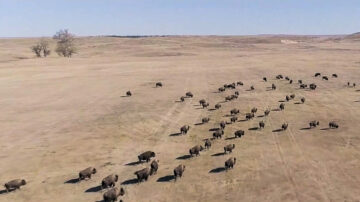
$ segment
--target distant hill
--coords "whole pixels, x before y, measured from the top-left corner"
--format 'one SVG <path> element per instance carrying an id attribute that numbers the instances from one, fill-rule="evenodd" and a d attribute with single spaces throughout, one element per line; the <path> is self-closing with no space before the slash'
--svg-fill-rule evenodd
<path id="1" fill-rule="evenodd" d="M 345 38 L 347 39 L 351 39 L 360 40 L 360 32 L 357 32 L 346 36 Z"/>

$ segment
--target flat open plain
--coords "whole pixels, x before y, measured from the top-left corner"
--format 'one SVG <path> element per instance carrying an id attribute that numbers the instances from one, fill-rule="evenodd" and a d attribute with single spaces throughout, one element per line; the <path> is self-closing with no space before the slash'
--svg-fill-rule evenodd
<path id="1" fill-rule="evenodd" d="M 18 202 L 23 201 L 101 201 L 104 191 L 99 191 L 100 181 L 112 172 L 119 175 L 118 187 L 123 182 L 126 193 L 122 200 L 135 202 L 150 201 L 156 202 L 169 201 L 360 201 L 360 88 L 350 88 L 346 86 L 347 82 L 360 84 L 360 41 L 352 39 L 335 40 L 322 37 L 261 36 L 256 37 L 171 37 L 131 38 L 87 37 L 78 39 L 79 53 L 72 58 L 62 58 L 53 53 L 49 58 L 35 58 L 29 48 L 39 39 L 0 39 L 0 181 L 1 185 L 12 179 L 23 178 L 29 183 L 19 190 L 8 193 L 0 187 L 0 201 Z M 201 152 L 200 156 L 189 159 L 176 159 L 187 154 L 192 146 L 203 143 L 203 139 L 212 137 L 211 128 L 218 127 L 220 121 L 231 119 L 227 116 L 232 108 L 240 108 L 239 121 L 226 126 L 224 138 L 214 141 L 210 150 Z M 158 173 L 145 182 L 137 184 L 133 173 L 150 164 L 131 165 L 137 160 L 137 155 L 148 150 L 154 151 L 160 161 Z M 72 184 L 79 171 L 90 166 L 96 167 L 98 171 L 90 180 Z M 284 98 L 293 92 L 296 99 L 285 103 L 285 111 L 272 111 L 268 117 L 259 117 L 267 108 L 276 109 Z M 228 172 L 209 172 L 214 169 L 220 171 L 225 161 L 232 156 L 238 158 L 235 167 Z M 184 176 L 175 183 L 171 178 L 174 168 L 181 163 L 186 165 Z M 217 89 L 224 84 L 243 80 L 244 85 L 218 94 Z M 210 104 L 209 109 L 221 101 L 222 109 L 216 110 L 202 109 L 198 103 L 199 99 L 206 99 Z M 305 84 L 316 83 L 318 87 L 315 91 L 299 89 L 297 79 L 302 79 Z M 244 116 L 253 106 L 258 108 L 257 116 L 252 120 L 243 122 Z M 240 92 L 239 99 L 229 102 L 223 102 L 225 97 L 236 90 Z M 192 126 L 187 135 L 179 136 L 175 135 L 184 124 Z M 220 155 L 226 144 L 236 144 L 232 154 Z M 175 102 L 189 90 L 195 97 L 184 102 Z M 277 73 L 294 79 L 293 85 L 285 80 L 274 80 Z M 305 129 L 312 120 L 320 120 L 320 126 L 310 130 Z M 262 120 L 267 124 L 263 130 L 249 130 Z M 329 76 L 329 82 L 314 77 L 315 71 Z M 234 131 L 242 129 L 246 134 L 241 138 L 233 139 Z M 328 129 L 328 121 L 335 121 L 341 126 L 337 129 Z M 289 127 L 286 131 L 272 132 L 288 121 Z M 202 125 L 195 125 L 204 117 L 210 117 L 210 122 Z M 296 104 L 301 96 L 306 98 L 305 104 Z M 155 88 L 156 81 L 161 81 L 165 87 Z M 276 91 L 267 90 L 273 82 L 277 87 Z M 124 97 L 126 90 L 131 90 L 134 96 Z M 280 40 L 291 40 L 299 43 L 288 43 Z M 268 77 L 268 82 L 261 81 L 263 76 Z M 332 73 L 338 74 L 338 78 L 331 78 Z M 255 87 L 255 91 L 248 91 L 251 85 Z"/>

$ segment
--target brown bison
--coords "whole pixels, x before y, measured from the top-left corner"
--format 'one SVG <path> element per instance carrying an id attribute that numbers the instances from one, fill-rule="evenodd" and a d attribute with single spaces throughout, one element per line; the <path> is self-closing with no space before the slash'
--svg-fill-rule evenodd
<path id="1" fill-rule="evenodd" d="M 329 122 L 329 128 L 338 128 L 339 126 L 336 122 L 332 121 L 333 122 Z"/>
<path id="2" fill-rule="evenodd" d="M 183 134 L 187 134 L 188 130 L 189 132 L 190 126 L 189 125 L 185 125 L 180 128 L 180 133 Z"/>
<path id="3" fill-rule="evenodd" d="M 222 130 L 226 127 L 226 123 L 223 121 L 221 121 L 220 124 L 220 126 Z"/>
<path id="4" fill-rule="evenodd" d="M 192 99 L 193 95 L 191 92 L 186 92 L 186 94 L 184 94 L 188 97 L 191 97 Z"/>
<path id="5" fill-rule="evenodd" d="M 311 128 L 315 127 L 314 128 L 318 126 L 319 125 L 319 121 L 314 120 L 314 121 L 309 122 L 309 127 Z"/>
<path id="6" fill-rule="evenodd" d="M 305 103 L 305 99 L 306 100 L 303 96 L 301 99 L 302 104 L 303 103 Z"/>
<path id="7" fill-rule="evenodd" d="M 337 78 L 339 76 L 336 74 L 332 74 L 333 79 L 334 78 Z"/>
<path id="8" fill-rule="evenodd" d="M 286 131 L 288 127 L 288 123 L 283 123 L 281 127 L 284 132 L 285 129 Z"/>
<path id="9" fill-rule="evenodd" d="M 204 118 L 202 118 L 202 123 L 204 124 L 209 122 L 210 120 L 210 118 L 206 117 Z"/>
<path id="10" fill-rule="evenodd" d="M 231 117 L 230 120 L 232 123 L 236 122 L 238 119 L 238 117 Z"/>
<path id="11" fill-rule="evenodd" d="M 263 81 L 266 82 L 267 82 L 267 78 L 265 77 L 263 77 Z"/>
<path id="12" fill-rule="evenodd" d="M 207 102 L 206 101 L 205 99 L 201 99 L 200 101 L 199 99 L 199 104 L 202 105 Z"/>
<path id="13" fill-rule="evenodd" d="M 276 90 L 276 85 L 274 84 L 272 84 L 271 88 L 272 90 Z"/>
<path id="14" fill-rule="evenodd" d="M 235 148 L 235 144 L 228 144 L 230 145 L 226 145 L 224 148 L 224 152 L 226 155 L 227 152 L 232 153 L 232 150 Z"/>
<path id="15" fill-rule="evenodd" d="M 151 170 L 152 169 L 146 168 L 139 170 L 133 173 L 137 176 L 138 182 L 139 183 L 143 181 L 143 180 L 147 181 L 149 176 L 151 175 Z"/>
<path id="16" fill-rule="evenodd" d="M 246 133 L 242 130 L 238 130 L 234 132 L 235 138 L 238 137 L 239 137 L 239 138 L 245 134 Z"/>
<path id="17" fill-rule="evenodd" d="M 321 76 L 321 73 L 315 73 L 314 77 L 315 76 L 316 77 Z"/>
<path id="18" fill-rule="evenodd" d="M 250 119 L 254 118 L 255 114 L 254 116 L 254 113 L 246 113 L 245 118 L 246 120 L 250 120 Z"/>
<path id="19" fill-rule="evenodd" d="M 238 80 L 237 85 L 243 86 L 244 85 L 243 82 L 239 81 Z"/>
<path id="20" fill-rule="evenodd" d="M 234 157 L 233 157 L 229 158 L 229 159 L 225 161 L 225 170 L 227 170 L 234 167 L 234 166 L 236 162 L 236 158 Z"/>
<path id="21" fill-rule="evenodd" d="M 262 121 L 260 121 L 259 124 L 259 129 L 261 129 L 265 127 L 265 123 Z"/>
<path id="22" fill-rule="evenodd" d="M 206 149 L 209 149 L 212 145 L 211 141 L 208 139 L 205 140 L 205 145 L 204 145 Z"/>
<path id="23" fill-rule="evenodd" d="M 179 176 L 181 178 L 185 170 L 185 165 L 180 164 L 180 165 L 175 168 L 173 172 L 174 172 L 174 176 L 175 180 L 176 181 Z"/>
<path id="24" fill-rule="evenodd" d="M 162 87 L 163 86 L 162 82 L 157 82 L 156 85 L 156 87 Z"/>
<path id="25" fill-rule="evenodd" d="M 7 192 L 11 191 L 12 190 L 20 189 L 20 187 L 26 185 L 26 181 L 23 179 L 14 179 L 16 180 L 12 180 L 6 183 L 5 183 L 4 187 L 5 187 Z"/>
<path id="26" fill-rule="evenodd" d="M 103 179 L 101 183 L 101 187 L 102 189 L 110 187 L 114 187 L 116 182 L 118 181 L 118 175 L 114 174 L 112 174 L 108 176 Z"/>
<path id="27" fill-rule="evenodd" d="M 251 109 L 251 113 L 255 113 L 254 114 L 257 112 L 257 108 L 255 107 Z"/>
<path id="28" fill-rule="evenodd" d="M 214 138 L 219 139 L 217 138 L 222 138 L 222 136 L 224 133 L 224 131 L 222 130 L 218 130 L 214 132 L 213 135 Z"/>
<path id="29" fill-rule="evenodd" d="M 97 170 L 96 169 L 92 167 L 89 167 L 79 172 L 79 181 L 82 180 L 83 180 L 87 178 L 91 179 L 91 175 L 94 174 L 96 174 Z"/>
<path id="30" fill-rule="evenodd" d="M 200 150 L 201 152 L 204 148 L 200 145 L 197 145 L 195 146 L 190 149 L 189 148 L 189 152 L 192 158 L 193 155 L 199 156 L 197 155 L 200 155 Z"/>
<path id="31" fill-rule="evenodd" d="M 221 108 L 221 104 L 216 104 L 215 107 L 215 109 L 220 109 Z"/>
<path id="32" fill-rule="evenodd" d="M 138 158 L 139 162 L 145 161 L 148 162 L 152 159 L 150 158 L 152 158 L 156 156 L 155 152 L 151 151 L 147 151 L 143 153 L 139 155 L 138 154 Z"/>
<path id="33" fill-rule="evenodd" d="M 300 88 L 303 89 L 307 88 L 307 84 L 300 84 Z"/>
<path id="34" fill-rule="evenodd" d="M 153 160 L 150 165 L 151 170 L 150 171 L 150 175 L 156 174 L 159 166 L 159 164 L 158 166 L 159 160 Z"/>
<path id="35" fill-rule="evenodd" d="M 279 106 L 279 108 L 281 111 L 285 109 L 285 104 L 283 103 L 282 102 Z"/>
<path id="36" fill-rule="evenodd" d="M 317 85 L 313 83 L 309 85 L 309 86 L 311 90 L 315 90 L 317 86 Z"/>
<path id="37" fill-rule="evenodd" d="M 104 193 L 103 196 L 104 202 L 113 202 L 117 201 L 118 197 L 121 196 L 125 195 L 125 192 L 123 188 L 121 188 L 115 187 L 111 189 Z M 122 202 L 122 200 L 119 201 Z"/>
<path id="38" fill-rule="evenodd" d="M 234 110 L 233 108 L 230 112 L 231 115 L 235 115 L 239 113 L 240 112 L 239 109 L 234 108 Z"/>
<path id="39" fill-rule="evenodd" d="M 132 96 L 132 95 L 131 91 L 127 91 L 126 94 L 128 96 Z"/>
<path id="40" fill-rule="evenodd" d="M 268 116 L 270 114 L 270 110 L 268 109 L 264 111 L 264 116 Z"/>
<path id="41" fill-rule="evenodd" d="M 209 103 L 203 103 L 202 106 L 203 108 L 207 108 L 209 105 Z"/>

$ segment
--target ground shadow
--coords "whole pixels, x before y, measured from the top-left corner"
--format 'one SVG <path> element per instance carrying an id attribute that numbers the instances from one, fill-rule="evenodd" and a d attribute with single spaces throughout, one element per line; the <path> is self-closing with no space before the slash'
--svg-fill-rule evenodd
<path id="1" fill-rule="evenodd" d="M 86 193 L 93 192 L 97 192 L 101 190 L 102 190 L 101 186 L 99 185 L 88 189 L 85 191 Z"/>
<path id="2" fill-rule="evenodd" d="M 300 102 L 296 102 L 293 104 L 303 104 Z"/>
<path id="3" fill-rule="evenodd" d="M 356 101 L 353 102 L 360 102 L 360 100 Z"/>
<path id="4" fill-rule="evenodd" d="M 221 156 L 227 154 L 223 152 L 218 152 L 220 153 L 213 154 L 210 156 Z"/>
<path id="5" fill-rule="evenodd" d="M 192 157 L 189 155 L 185 155 L 178 157 L 175 159 L 180 160 L 184 160 L 189 159 Z"/>
<path id="6" fill-rule="evenodd" d="M 244 122 L 248 120 L 246 119 L 241 119 L 243 120 L 238 120 L 238 122 Z"/>
<path id="7" fill-rule="evenodd" d="M 256 117 L 260 118 L 265 117 L 265 115 L 259 115 Z"/>
<path id="8" fill-rule="evenodd" d="M 301 130 L 308 130 L 312 128 L 309 127 L 305 127 L 303 128 L 299 129 Z"/>
<path id="9" fill-rule="evenodd" d="M 225 140 L 229 140 L 236 139 L 236 137 L 229 137 L 225 138 Z"/>
<path id="10" fill-rule="evenodd" d="M 202 107 L 197 107 L 199 108 L 194 108 L 198 110 L 199 109 L 205 109 Z"/>
<path id="11" fill-rule="evenodd" d="M 196 123 L 193 125 L 203 125 L 203 123 L 201 122 L 200 123 Z"/>
<path id="12" fill-rule="evenodd" d="M 180 103 L 184 101 L 176 100 L 175 103 Z"/>
<path id="13" fill-rule="evenodd" d="M 137 161 L 133 161 L 135 162 L 131 162 L 124 165 L 128 166 L 133 166 L 141 164 L 143 162 Z"/>
<path id="14" fill-rule="evenodd" d="M 133 179 L 127 180 L 122 182 L 121 185 L 129 185 L 138 183 L 138 179 L 134 178 Z"/>
<path id="15" fill-rule="evenodd" d="M 225 168 L 223 167 L 220 167 L 213 169 L 208 172 L 210 173 L 219 173 L 225 171 Z"/>
<path id="16" fill-rule="evenodd" d="M 287 101 L 281 100 L 277 101 L 280 102 L 285 102 Z"/>
<path id="17" fill-rule="evenodd" d="M 277 129 L 275 130 L 271 131 L 273 132 L 280 132 L 284 130 L 282 129 Z"/>
<path id="18" fill-rule="evenodd" d="M 178 132 L 180 133 L 173 133 L 168 136 L 179 136 L 183 133 Z"/>
<path id="19" fill-rule="evenodd" d="M 228 101 L 221 101 L 218 103 L 226 103 Z"/>
<path id="20" fill-rule="evenodd" d="M 174 175 L 166 175 L 168 176 L 161 177 L 157 179 L 157 182 L 168 182 L 175 179 Z"/>
<path id="21" fill-rule="evenodd" d="M 280 109 L 273 109 L 270 111 L 280 111 Z"/>
<path id="22" fill-rule="evenodd" d="M 126 96 L 119 96 L 124 98 L 125 97 L 131 97 L 129 96 L 124 95 Z"/>
<path id="23" fill-rule="evenodd" d="M 216 131 L 220 129 L 221 128 L 213 128 L 209 129 L 209 131 Z"/>
<path id="24" fill-rule="evenodd" d="M 214 108 L 210 108 L 212 109 L 208 109 L 208 111 L 215 111 L 217 109 Z"/>
<path id="25" fill-rule="evenodd" d="M 66 184 L 74 184 L 79 182 L 79 178 L 75 178 L 71 179 L 67 181 L 63 182 Z"/>
<path id="26" fill-rule="evenodd" d="M 330 130 L 332 128 L 321 128 L 323 129 L 319 129 L 322 130 Z"/>
<path id="27" fill-rule="evenodd" d="M 0 190 L 0 195 L 8 193 L 6 189 L 2 190 Z M 11 189 L 10 191 L 9 189 L 9 193 L 15 191 L 15 189 Z"/>
<path id="28" fill-rule="evenodd" d="M 248 130 L 259 130 L 259 127 L 251 127 L 253 128 L 249 128 Z"/>

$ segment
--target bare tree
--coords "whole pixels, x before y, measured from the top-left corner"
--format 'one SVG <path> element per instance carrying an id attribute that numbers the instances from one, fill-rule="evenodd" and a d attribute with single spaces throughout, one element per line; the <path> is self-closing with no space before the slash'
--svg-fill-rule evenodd
<path id="1" fill-rule="evenodd" d="M 61 30 L 56 33 L 53 37 L 56 41 L 57 39 L 57 46 L 55 51 L 56 51 L 58 55 L 65 57 L 71 57 L 75 52 L 76 54 L 76 48 L 74 44 L 74 35 L 70 33 L 66 28 L 65 30 Z"/>
<path id="2" fill-rule="evenodd" d="M 44 40 L 46 39 L 41 39 L 37 44 L 31 47 L 31 50 L 35 53 L 37 57 L 41 57 L 41 53 L 43 53 L 43 56 L 46 57 L 49 55 L 50 55 L 51 51 L 49 49 L 49 45 L 48 41 Z"/>

